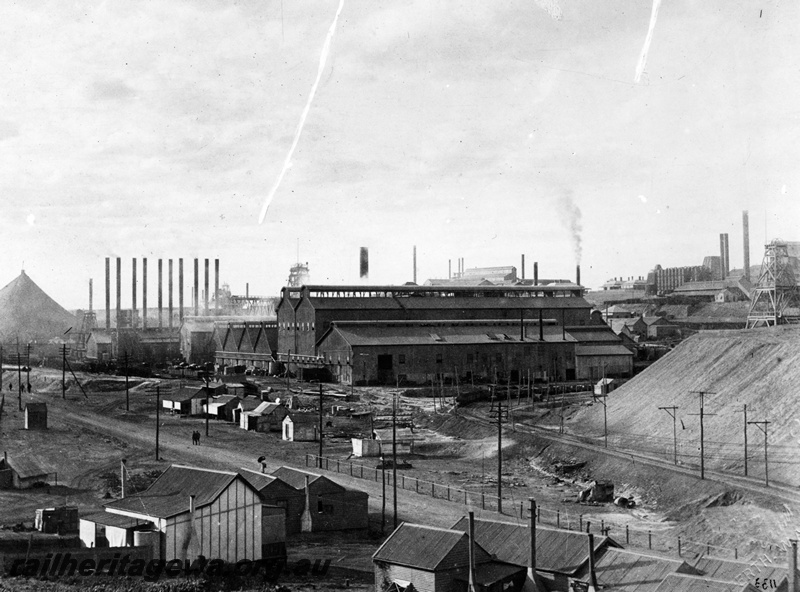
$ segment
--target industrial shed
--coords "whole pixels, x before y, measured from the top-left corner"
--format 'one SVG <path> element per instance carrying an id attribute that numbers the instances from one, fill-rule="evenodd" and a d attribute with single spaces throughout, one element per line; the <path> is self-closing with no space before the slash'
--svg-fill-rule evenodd
<path id="1" fill-rule="evenodd" d="M 674 323 L 662 317 L 652 317 L 642 316 L 631 327 L 632 331 L 644 338 L 649 339 L 660 339 L 670 337 L 680 337 L 681 333 L 680 327 Z"/>
<path id="2" fill-rule="evenodd" d="M 469 580 L 469 535 L 462 531 L 403 523 L 390 536 L 372 556 L 375 569 L 375 590 L 381 592 L 394 589 L 430 592 L 448 592 L 466 589 L 466 584 Z M 484 591 L 520 590 L 525 580 L 526 569 L 493 560 L 491 554 L 476 542 L 474 546 L 476 584 Z"/>
<path id="3" fill-rule="evenodd" d="M 112 336 L 112 332 L 107 330 L 94 329 L 90 334 L 86 344 L 86 358 L 96 360 L 102 362 L 107 362 L 112 360 L 114 356 L 113 351 L 114 350 Z"/>
<path id="4" fill-rule="evenodd" d="M 203 387 L 182 387 L 163 397 L 162 402 L 163 408 L 182 415 L 188 415 L 192 413 L 192 401 L 196 399 L 204 399 L 205 395 Z"/>
<path id="5" fill-rule="evenodd" d="M 232 366 L 241 366 L 259 368 L 267 371 L 274 360 L 273 350 L 277 345 L 277 322 L 273 320 L 267 321 L 240 321 L 215 324 L 213 341 L 217 346 L 214 355 L 215 363 L 221 368 Z"/>
<path id="6" fill-rule="evenodd" d="M 289 411 L 287 407 L 279 403 L 274 403 L 266 401 L 262 401 L 256 408 L 251 411 L 242 413 L 240 423 L 240 428 L 248 430 L 252 430 L 265 433 L 282 431 L 282 423 Z"/>
<path id="7" fill-rule="evenodd" d="M 109 512 L 100 511 L 80 518 L 79 533 L 82 545 L 89 548 L 126 547 L 134 546 L 134 532 L 138 530 L 150 530 L 155 527 L 152 522 Z"/>
<path id="8" fill-rule="evenodd" d="M 304 514 L 307 510 L 305 521 L 301 515 L 301 530 L 306 532 L 350 530 L 368 529 L 368 493 L 346 488 L 321 475 L 284 466 L 276 470 L 272 474 L 305 495 Z M 287 520 L 294 520 L 293 516 Z"/>
<path id="9" fill-rule="evenodd" d="M 696 570 L 684 561 L 652 556 L 616 548 L 608 548 L 595 562 L 596 577 L 600 588 L 634 592 L 655 592 L 669 574 L 690 574 L 699 575 Z M 588 583 L 590 582 L 589 566 L 585 565 L 576 575 L 575 579 Z"/>
<path id="10" fill-rule="evenodd" d="M 215 323 L 219 317 L 184 317 L 179 330 L 180 348 L 180 354 L 188 364 L 202 364 L 213 360 L 216 348 L 212 338 Z"/>
<path id="11" fill-rule="evenodd" d="M 332 323 L 350 321 L 408 321 L 481 320 L 496 319 L 517 321 L 542 319 L 572 326 L 587 325 L 592 322 L 590 315 L 591 306 L 583 297 L 583 288 L 574 284 L 547 286 L 420 286 L 414 285 L 392 286 L 334 286 L 312 285 L 283 288 L 277 310 L 278 352 L 312 356 L 316 354 L 316 346 Z"/>
<path id="12" fill-rule="evenodd" d="M 239 397 L 232 395 L 222 395 L 210 399 L 206 407 L 205 399 L 203 402 L 203 410 L 208 413 L 211 417 L 219 420 L 230 421 L 234 421 L 234 411 L 238 406 L 240 401 Z"/>
<path id="13" fill-rule="evenodd" d="M 621 344 L 611 345 L 584 345 L 580 344 L 575 346 L 576 375 L 577 379 L 595 381 L 605 376 L 624 377 L 632 376 L 634 355 L 631 351 Z"/>
<path id="14" fill-rule="evenodd" d="M 193 560 L 199 555 L 232 563 L 245 559 L 253 560 L 262 558 L 264 541 L 274 539 L 273 533 L 264 532 L 263 506 L 257 491 L 242 477 L 236 473 L 176 465 L 172 465 L 143 493 L 111 502 L 105 506 L 107 512 L 154 523 L 158 533 L 158 556 L 165 560 Z M 275 507 L 276 522 L 283 514 L 283 510 Z"/>
<path id="15" fill-rule="evenodd" d="M 435 322 L 392 321 L 380 322 L 334 322 L 318 343 L 317 350 L 336 381 L 344 382 L 394 384 L 399 382 L 428 383 L 434 377 L 458 378 L 469 381 L 470 376 L 494 379 L 508 377 L 513 383 L 524 377 L 556 380 L 575 379 L 574 355 L 576 340 L 560 326 L 529 321 L 450 321 Z"/>
<path id="16" fill-rule="evenodd" d="M 315 413 L 301 412 L 289 412 L 284 418 L 282 422 L 282 439 L 289 441 L 317 441 L 319 429 L 319 415 Z"/>

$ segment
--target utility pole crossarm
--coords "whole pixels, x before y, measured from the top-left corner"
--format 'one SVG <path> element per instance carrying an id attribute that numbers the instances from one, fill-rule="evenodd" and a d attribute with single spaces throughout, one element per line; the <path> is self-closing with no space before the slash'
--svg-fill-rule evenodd
<path id="1" fill-rule="evenodd" d="M 659 407 L 660 410 L 664 410 L 669 414 L 673 421 L 673 448 L 674 464 L 677 465 L 677 440 L 676 419 L 678 406 L 671 406 L 667 407 Z"/>

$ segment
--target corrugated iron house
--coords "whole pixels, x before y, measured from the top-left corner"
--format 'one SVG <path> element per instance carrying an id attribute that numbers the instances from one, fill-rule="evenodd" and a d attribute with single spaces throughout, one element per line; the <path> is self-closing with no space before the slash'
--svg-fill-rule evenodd
<path id="1" fill-rule="evenodd" d="M 469 538 L 467 533 L 456 530 L 402 523 L 373 555 L 376 591 L 381 592 L 389 590 L 415 590 L 421 592 L 453 592 L 466 590 L 469 579 Z M 494 561 L 491 554 L 477 541 L 474 545 L 475 580 L 480 590 L 491 592 L 506 590 L 514 591 L 520 590 L 525 580 L 525 568 Z"/>
<path id="2" fill-rule="evenodd" d="M 276 476 L 245 469 L 239 469 L 238 473 L 250 483 L 259 493 L 262 503 L 272 506 L 283 508 L 285 512 L 285 526 L 287 535 L 301 532 L 301 519 L 305 506 L 305 492 L 297 489 Z"/>
<path id="3" fill-rule="evenodd" d="M 282 439 L 288 441 L 317 441 L 319 429 L 319 417 L 317 413 L 301 412 L 290 412 L 284 418 L 282 422 Z"/>
<path id="4" fill-rule="evenodd" d="M 283 420 L 289 412 L 288 408 L 282 404 L 263 401 L 251 411 L 243 412 L 240 419 L 240 428 L 248 430 L 252 430 L 266 433 L 269 432 L 281 432 Z"/>
<path id="5" fill-rule="evenodd" d="M 28 430 L 47 429 L 48 425 L 47 420 L 48 416 L 47 403 L 32 403 L 30 402 L 25 404 L 24 419 L 24 428 Z"/>
<path id="6" fill-rule="evenodd" d="M 28 454 L 19 454 L 12 457 L 5 452 L 2 460 L 0 458 L 0 487 L 7 488 L 22 489 L 26 489 L 31 487 L 38 483 L 49 483 L 55 473 L 48 469 L 33 456 Z"/>
<path id="7" fill-rule="evenodd" d="M 346 488 L 321 475 L 310 472 L 284 466 L 271 473 L 303 494 L 305 498 L 304 508 L 305 524 L 301 514 L 301 530 L 313 532 L 322 531 L 357 530 L 368 528 L 368 493 Z M 294 525 L 295 517 L 290 515 L 286 520 Z"/>
<path id="8" fill-rule="evenodd" d="M 202 404 L 203 408 L 203 412 L 207 412 L 211 417 L 219 420 L 230 421 L 234 421 L 234 411 L 238 406 L 240 401 L 239 397 L 232 395 L 220 395 L 209 400 L 207 407 L 204 398 Z"/>
<path id="9" fill-rule="evenodd" d="M 105 506 L 107 512 L 153 523 L 158 532 L 159 550 L 156 555 L 165 560 L 193 560 L 200 554 L 210 559 L 218 558 L 231 563 L 246 559 L 252 560 L 261 558 L 265 539 L 263 515 L 265 509 L 255 488 L 237 473 L 176 465 L 171 465 L 144 493 L 127 497 L 110 503 Z M 275 507 L 274 514 L 278 522 L 282 519 L 283 510 Z"/>
<path id="10" fill-rule="evenodd" d="M 188 415 L 192 413 L 192 401 L 196 399 L 205 399 L 204 388 L 199 386 L 189 386 L 180 388 L 163 397 L 162 402 L 163 408 L 182 415 Z"/>

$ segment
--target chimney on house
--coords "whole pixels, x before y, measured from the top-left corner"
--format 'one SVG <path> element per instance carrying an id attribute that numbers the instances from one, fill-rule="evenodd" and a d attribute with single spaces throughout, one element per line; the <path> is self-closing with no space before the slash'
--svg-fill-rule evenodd
<path id="1" fill-rule="evenodd" d="M 798 541 L 795 539 L 790 539 L 791 547 L 789 559 L 788 589 L 789 592 L 800 592 L 798 589 L 797 566 L 797 547 Z"/>
<path id="2" fill-rule="evenodd" d="M 475 533 L 474 512 L 470 511 L 468 514 L 468 527 L 469 531 L 468 536 L 468 544 L 469 542 L 468 551 L 469 571 L 468 578 L 468 591 L 473 592 L 477 591 L 475 573 L 475 552 L 474 545 Z"/>
<path id="3" fill-rule="evenodd" d="M 598 591 L 598 584 L 596 574 L 595 564 L 594 545 L 594 535 L 590 533 L 586 536 L 588 537 L 589 553 L 589 560 L 590 582 L 590 590 Z"/>

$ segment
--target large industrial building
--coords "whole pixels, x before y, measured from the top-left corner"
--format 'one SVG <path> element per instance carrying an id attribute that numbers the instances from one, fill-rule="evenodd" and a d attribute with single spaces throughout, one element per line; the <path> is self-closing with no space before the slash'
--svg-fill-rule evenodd
<path id="1" fill-rule="evenodd" d="M 604 324 L 598 312 L 592 315 L 591 306 L 582 296 L 583 288 L 576 284 L 519 286 L 304 286 L 283 288 L 278 308 L 278 356 L 294 370 L 298 367 L 326 368 L 336 381 L 393 384 L 401 381 L 426 382 L 433 378 L 481 378 L 513 380 L 536 378 L 543 380 L 589 379 L 602 374 L 604 365 L 612 374 L 627 375 L 632 371 L 632 357 L 619 351 L 620 341 Z M 586 328 L 592 325 L 607 329 L 606 339 L 614 342 L 596 344 L 594 338 L 585 341 L 593 347 L 590 356 L 578 364 L 575 348 L 585 342 L 570 333 L 574 329 Z"/>

